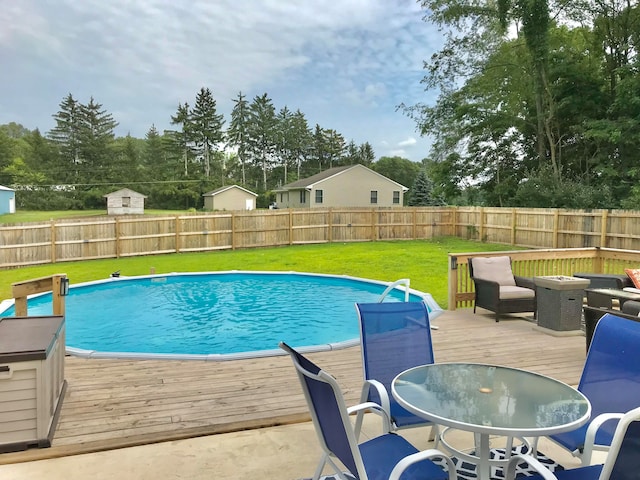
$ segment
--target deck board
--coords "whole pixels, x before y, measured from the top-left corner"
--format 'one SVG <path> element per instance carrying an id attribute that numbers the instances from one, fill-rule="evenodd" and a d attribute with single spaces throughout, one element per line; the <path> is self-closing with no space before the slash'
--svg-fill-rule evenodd
<path id="1" fill-rule="evenodd" d="M 304 421 L 309 419 L 301 390 L 288 355 L 264 358 L 216 362 L 194 361 L 85 359 L 66 356 L 65 375 L 68 385 L 52 447 L 0 454 L 0 464 L 10 463 L 77 454 L 163 441 Z M 468 309 L 446 312 L 434 322 L 440 329 L 432 331 L 435 355 L 437 362 L 469 361 L 505 365 L 535 371 L 573 385 L 578 383 L 585 357 L 585 339 L 583 335 L 564 336 L 550 335 L 538 329 L 533 322 L 514 317 L 495 323 L 493 314 L 475 315 Z M 342 386 L 347 403 L 356 403 L 359 397 L 362 374 L 359 346 L 341 350 L 309 354 L 310 358 L 334 375 Z"/>

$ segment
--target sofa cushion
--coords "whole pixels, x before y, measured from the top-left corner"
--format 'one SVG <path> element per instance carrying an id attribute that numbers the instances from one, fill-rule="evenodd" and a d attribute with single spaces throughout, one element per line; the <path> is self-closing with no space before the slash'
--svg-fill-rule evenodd
<path id="1" fill-rule="evenodd" d="M 522 287 L 514 286 L 500 286 L 499 291 L 499 296 L 500 300 L 512 299 L 516 299 L 535 298 L 535 291 L 532 289 Z"/>
<path id="2" fill-rule="evenodd" d="M 636 288 L 640 289 L 640 269 L 625 269 L 625 272 L 631 280 Z"/>
<path id="3" fill-rule="evenodd" d="M 498 256 L 496 257 L 475 257 L 472 259 L 473 273 L 474 277 L 485 280 L 497 282 L 500 286 L 515 286 L 516 284 L 511 267 L 511 260 L 509 256 Z"/>

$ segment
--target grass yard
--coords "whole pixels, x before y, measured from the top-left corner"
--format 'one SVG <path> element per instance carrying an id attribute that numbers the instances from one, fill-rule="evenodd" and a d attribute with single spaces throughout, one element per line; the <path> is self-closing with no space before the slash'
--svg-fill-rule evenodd
<path id="1" fill-rule="evenodd" d="M 200 253 L 184 253 L 74 262 L 68 262 L 0 271 L 0 300 L 11 298 L 11 283 L 46 276 L 57 273 L 66 273 L 72 284 L 107 278 L 113 272 L 119 270 L 123 276 L 147 275 L 154 269 L 156 273 L 243 270 L 272 271 L 289 271 L 348 275 L 390 282 L 403 278 L 409 278 L 413 289 L 430 293 L 444 309 L 447 305 L 447 281 L 448 253 L 456 253 L 513 250 L 511 246 L 484 243 L 451 237 L 431 240 L 322 244 Z"/>
<path id="2" fill-rule="evenodd" d="M 0 225 L 7 225 L 19 223 L 40 222 L 54 220 L 63 220 L 66 218 L 77 218 L 86 217 L 107 216 L 107 212 L 105 208 L 104 210 L 74 210 L 52 211 L 24 211 L 20 210 L 12 214 L 4 214 L 0 215 Z M 190 212 L 185 211 L 175 211 L 146 209 L 144 215 L 182 215 Z"/>

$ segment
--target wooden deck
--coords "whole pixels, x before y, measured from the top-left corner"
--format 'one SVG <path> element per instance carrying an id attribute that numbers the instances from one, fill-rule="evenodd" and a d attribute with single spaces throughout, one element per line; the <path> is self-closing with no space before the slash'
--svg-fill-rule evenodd
<path id="1" fill-rule="evenodd" d="M 304 421 L 309 419 L 300 387 L 288 355 L 267 358 L 219 362 L 135 360 L 103 360 L 66 357 L 65 375 L 68 385 L 52 447 L 0 454 L 0 464 L 11 463 L 98 451 L 156 442 Z M 468 361 L 506 365 L 536 371 L 573 385 L 578 383 L 585 356 L 585 338 L 581 334 L 557 336 L 540 331 L 533 322 L 512 317 L 497 323 L 493 320 L 493 314 L 475 315 L 468 309 L 445 313 L 434 322 L 440 329 L 432 331 L 436 361 Z M 356 403 L 362 376 L 359 346 L 346 349 L 308 355 L 335 376 L 342 386 L 348 403 Z"/>

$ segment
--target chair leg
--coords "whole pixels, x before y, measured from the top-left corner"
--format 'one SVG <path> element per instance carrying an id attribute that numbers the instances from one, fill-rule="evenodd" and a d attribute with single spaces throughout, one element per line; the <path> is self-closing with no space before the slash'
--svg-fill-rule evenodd
<path id="1" fill-rule="evenodd" d="M 499 314 L 497 311 L 496 314 L 495 321 L 498 322 L 499 322 Z"/>
<path id="2" fill-rule="evenodd" d="M 324 468 L 326 464 L 329 459 L 327 454 L 323 453 L 315 472 L 312 478 L 312 480 L 319 480 L 319 479 L 323 472 Z"/>

